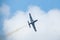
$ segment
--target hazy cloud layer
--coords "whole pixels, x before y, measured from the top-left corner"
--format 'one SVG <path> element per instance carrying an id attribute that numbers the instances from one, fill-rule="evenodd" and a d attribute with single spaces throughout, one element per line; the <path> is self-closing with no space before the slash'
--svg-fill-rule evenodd
<path id="1" fill-rule="evenodd" d="M 4 2 L 0 8 L 1 12 L 4 16 L 5 18 L 9 18 L 8 17 L 10 14 L 10 7 L 6 4 L 5 5 Z"/>
<path id="2" fill-rule="evenodd" d="M 17 31 L 13 33 L 8 36 L 7 35 L 7 40 L 60 40 L 60 10 L 56 9 L 52 9 L 46 13 L 46 12 L 41 9 L 40 7 L 36 6 L 29 6 L 27 11 L 26 12 L 18 10 L 16 11 L 14 16 L 10 19 L 9 20 L 7 19 L 5 20 L 4 25 L 4 29 L 6 33 L 7 34 L 13 32 L 11 31 L 15 31 L 15 30 L 20 28 L 20 30 L 17 30 Z M 33 27 L 29 28 L 27 21 L 29 21 L 29 16 L 28 15 L 30 12 L 34 20 L 38 19 L 36 20 L 39 20 L 35 23 L 37 30 L 37 32 L 34 32 L 33 28 L 31 28 Z M 9 12 L 8 11 L 8 13 L 9 13 Z"/>

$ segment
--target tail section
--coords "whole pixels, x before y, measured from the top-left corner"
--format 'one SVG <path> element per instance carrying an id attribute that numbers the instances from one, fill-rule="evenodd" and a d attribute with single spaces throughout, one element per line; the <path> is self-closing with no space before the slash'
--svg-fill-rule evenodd
<path id="1" fill-rule="evenodd" d="M 28 24 L 31 29 L 31 27 L 29 21 L 28 20 Z"/>

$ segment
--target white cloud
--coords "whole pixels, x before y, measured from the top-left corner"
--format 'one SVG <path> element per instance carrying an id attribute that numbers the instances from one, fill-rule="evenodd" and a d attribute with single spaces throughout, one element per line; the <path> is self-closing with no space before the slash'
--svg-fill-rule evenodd
<path id="1" fill-rule="evenodd" d="M 10 13 L 10 7 L 7 5 L 3 3 L 1 7 L 0 8 L 1 8 L 1 12 L 6 18 L 9 17 Z"/>
<path id="2" fill-rule="evenodd" d="M 60 10 L 56 9 L 51 9 L 53 10 L 48 11 L 48 13 L 47 13 L 42 10 L 37 6 L 30 6 L 26 12 L 20 11 L 16 11 L 15 17 L 14 15 L 10 20 L 5 20 L 4 25 L 4 29 L 6 33 L 6 34 L 11 32 L 15 30 L 20 28 L 20 30 L 10 35 L 9 35 L 7 39 L 10 40 L 60 40 L 60 24 L 59 26 L 60 22 Z M 30 12 L 34 20 L 37 19 L 39 20 L 35 23 L 37 29 L 37 33 L 36 31 L 35 33 L 32 27 L 30 29 L 27 22 L 29 19 L 28 13 Z M 24 28 L 21 28 L 22 27 Z"/>

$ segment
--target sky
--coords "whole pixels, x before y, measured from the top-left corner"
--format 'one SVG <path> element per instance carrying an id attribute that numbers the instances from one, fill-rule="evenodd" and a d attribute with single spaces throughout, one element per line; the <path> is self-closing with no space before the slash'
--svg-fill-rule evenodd
<path id="1" fill-rule="evenodd" d="M 1 34 L 4 35 L 5 39 L 3 39 L 3 40 L 7 39 L 5 40 L 60 40 L 60 7 L 59 3 L 60 5 L 60 0 L 0 0 L 0 10 L 1 8 L 0 12 L 1 10 L 0 16 L 0 20 L 1 18 L 0 23 L 0 36 Z M 32 29 L 32 25 L 30 29 L 27 22 L 28 20 L 30 23 L 29 19 L 29 14 L 30 12 L 34 20 L 38 19 L 36 20 L 39 20 L 35 23 L 36 29 L 37 27 L 37 32 L 34 32 L 33 27 Z"/>
<path id="2" fill-rule="evenodd" d="M 38 6 L 45 11 L 49 11 L 51 9 L 56 8 L 60 9 L 60 5 L 58 4 L 60 4 L 60 0 L 2 0 L 2 3 L 5 3 L 10 6 L 12 12 L 16 12 L 14 11 L 19 10 L 26 11 L 27 7 L 31 5 L 35 5 Z M 0 2 L 1 2 L 1 1 L 0 0 Z"/>

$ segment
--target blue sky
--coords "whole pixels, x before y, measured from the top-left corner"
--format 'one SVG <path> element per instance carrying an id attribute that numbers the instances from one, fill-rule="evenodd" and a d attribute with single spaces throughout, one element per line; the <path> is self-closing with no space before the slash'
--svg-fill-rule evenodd
<path id="1" fill-rule="evenodd" d="M 47 12 L 48 11 L 51 9 L 56 8 L 60 9 L 60 0 L 4 0 L 6 1 L 2 0 L 4 1 L 1 3 L 5 3 L 8 4 L 11 8 L 11 12 L 16 12 L 14 11 L 19 10 L 26 11 L 28 6 L 33 5 L 39 6 L 40 8 Z"/>

